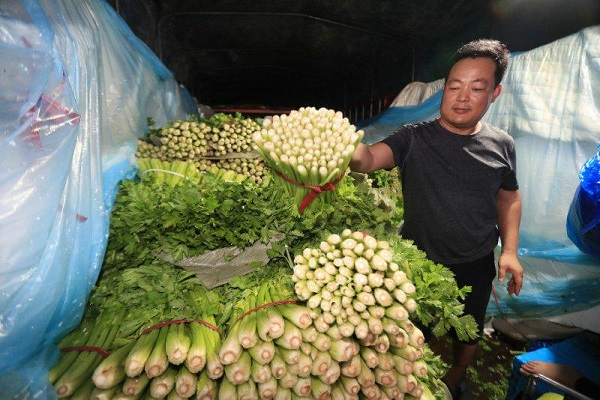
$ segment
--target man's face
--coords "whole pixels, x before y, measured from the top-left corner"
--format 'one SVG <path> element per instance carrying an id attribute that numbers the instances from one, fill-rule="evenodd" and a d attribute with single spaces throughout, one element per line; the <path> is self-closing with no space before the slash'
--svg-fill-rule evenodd
<path id="1" fill-rule="evenodd" d="M 485 113 L 491 103 L 495 101 L 501 91 L 501 85 L 495 87 L 494 76 L 496 67 L 494 61 L 488 58 L 467 58 L 459 61 L 452 68 L 446 81 L 442 98 L 440 111 L 441 117 L 440 122 L 443 127 L 454 133 L 466 135 L 471 134 L 478 130 L 478 123 Z"/>

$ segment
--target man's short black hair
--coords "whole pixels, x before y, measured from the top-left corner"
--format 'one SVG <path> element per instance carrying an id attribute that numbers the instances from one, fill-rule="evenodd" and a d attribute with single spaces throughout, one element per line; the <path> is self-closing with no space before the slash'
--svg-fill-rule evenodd
<path id="1" fill-rule="evenodd" d="M 501 82 L 505 74 L 508 67 L 510 57 L 510 53 L 505 44 L 493 39 L 478 39 L 468 43 L 459 48 L 454 55 L 453 65 L 459 61 L 466 58 L 489 58 L 493 60 L 496 66 L 495 75 L 495 86 L 498 86 Z"/>

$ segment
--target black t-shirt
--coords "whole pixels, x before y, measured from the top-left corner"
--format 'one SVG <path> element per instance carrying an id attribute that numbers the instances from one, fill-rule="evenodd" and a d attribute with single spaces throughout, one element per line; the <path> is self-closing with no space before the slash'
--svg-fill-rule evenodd
<path id="1" fill-rule="evenodd" d="M 415 244 L 426 253 L 429 259 L 442 264 L 452 264 L 473 261 L 489 253 L 498 243 L 497 214 L 497 197 L 500 188 L 511 191 L 518 190 L 514 141 L 506 132 L 485 123 L 480 131 L 472 135 L 457 135 L 445 129 L 436 120 L 403 127 L 382 141 L 392 149 L 396 166 L 400 168 L 404 201 L 404 224 L 401 232 L 403 237 L 414 240 Z"/>

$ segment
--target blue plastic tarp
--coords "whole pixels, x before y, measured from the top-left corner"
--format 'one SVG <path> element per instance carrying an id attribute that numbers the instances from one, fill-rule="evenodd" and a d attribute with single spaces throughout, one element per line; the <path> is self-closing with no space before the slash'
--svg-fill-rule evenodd
<path id="1" fill-rule="evenodd" d="M 507 131 L 515 140 L 517 155 L 517 171 L 522 199 L 522 215 L 519 258 L 525 270 L 525 282 L 519 297 L 508 296 L 504 283 L 495 282 L 497 298 L 489 301 L 488 315 L 501 315 L 519 318 L 548 317 L 586 309 L 600 304 L 600 260 L 582 252 L 569 238 L 566 231 L 567 214 L 574 195 L 580 183 L 578 175 L 585 162 L 595 154 L 600 140 L 600 26 L 595 26 L 530 51 L 514 54 L 503 82 L 503 90 L 496 102 L 492 104 L 484 120 Z M 366 143 L 373 143 L 381 140 L 403 125 L 438 117 L 442 91 L 438 91 L 419 105 L 407 107 L 393 107 L 362 123 Z"/>
<path id="2" fill-rule="evenodd" d="M 174 79 L 172 74 L 134 33 L 105 1 L 47 0 L 3 0 L 0 4 L 0 194 L 0 371 L 0 398 L 54 398 L 46 377 L 49 367 L 59 357 L 55 342 L 79 323 L 90 292 L 99 274 L 108 238 L 108 224 L 119 181 L 134 174 L 137 139 L 147 133 L 147 117 L 153 118 L 159 126 L 173 119 L 198 112 L 190 95 Z"/>

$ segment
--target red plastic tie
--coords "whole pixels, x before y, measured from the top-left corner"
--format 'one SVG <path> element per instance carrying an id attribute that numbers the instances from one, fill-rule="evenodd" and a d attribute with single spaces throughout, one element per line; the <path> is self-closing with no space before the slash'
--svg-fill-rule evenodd
<path id="1" fill-rule="evenodd" d="M 277 301 L 263 304 L 263 305 L 256 307 L 246 312 L 238 318 L 236 319 L 235 323 L 239 322 L 242 319 L 248 315 L 252 313 L 270 306 L 274 306 L 288 304 L 296 304 L 299 302 L 295 300 L 279 300 L 281 301 Z"/>
<path id="2" fill-rule="evenodd" d="M 78 351 L 80 352 L 84 351 L 95 352 L 99 354 L 104 358 L 107 358 L 110 354 L 110 352 L 99 347 L 93 346 L 71 346 L 73 347 L 69 347 L 61 348 L 61 352 L 65 353 L 66 352 Z"/>
<path id="3" fill-rule="evenodd" d="M 157 329 L 167 326 L 175 324 L 184 323 L 197 322 L 208 327 L 209 328 L 217 332 L 221 337 L 221 333 L 217 327 L 203 320 L 199 319 L 180 319 L 178 320 L 165 321 L 154 325 L 148 328 L 141 333 L 141 335 L 147 334 Z"/>
<path id="4" fill-rule="evenodd" d="M 311 190 L 304 198 L 300 206 L 299 207 L 299 211 L 302 211 L 311 204 L 312 201 L 321 193 L 325 191 L 335 191 L 335 185 L 345 176 L 345 172 L 341 174 L 338 178 L 333 181 L 329 182 L 322 186 L 316 186 L 306 185 L 296 181 L 288 177 L 277 171 L 275 171 L 276 174 L 285 180 L 291 183 Z"/>

